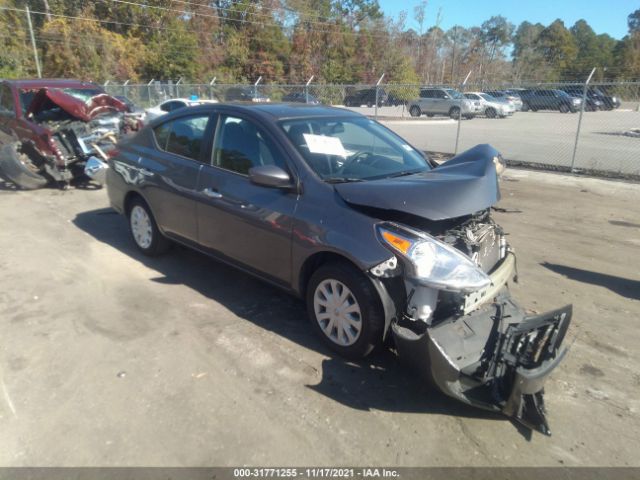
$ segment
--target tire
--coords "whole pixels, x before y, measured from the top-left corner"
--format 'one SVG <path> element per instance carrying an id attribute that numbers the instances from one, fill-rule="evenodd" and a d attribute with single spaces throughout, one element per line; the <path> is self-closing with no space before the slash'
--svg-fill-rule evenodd
<path id="1" fill-rule="evenodd" d="M 460 116 L 460 108 L 458 107 L 452 107 L 449 111 L 449 115 L 451 119 L 457 120 Z"/>
<path id="2" fill-rule="evenodd" d="M 420 117 L 422 114 L 420 107 L 416 105 L 414 105 L 410 107 L 409 112 L 412 117 Z M 428 116 L 430 115 L 428 114 L 427 114 Z"/>
<path id="3" fill-rule="evenodd" d="M 148 256 L 158 256 L 170 249 L 171 243 L 159 230 L 150 209 L 144 200 L 140 198 L 135 198 L 129 206 L 128 211 L 129 231 L 136 247 L 144 254 Z M 143 235 L 145 230 L 149 237 Z M 145 229 L 145 223 L 147 224 Z"/>
<path id="4" fill-rule="evenodd" d="M 346 358 L 357 359 L 365 357 L 382 343 L 384 324 L 384 312 L 381 300 L 371 281 L 360 271 L 346 263 L 328 263 L 320 266 L 312 275 L 307 286 L 306 300 L 308 316 L 313 328 L 328 347 Z M 335 292 L 338 308 L 332 301 Z M 346 294 L 344 302 L 339 297 Z M 345 308 L 351 312 L 341 312 Z"/>
<path id="5" fill-rule="evenodd" d="M 487 118 L 494 118 L 497 116 L 497 112 L 494 108 L 490 107 L 485 110 L 485 114 Z"/>
<path id="6" fill-rule="evenodd" d="M 568 113 L 570 110 L 569 106 L 568 106 L 565 104 L 561 104 L 559 107 L 559 111 L 562 113 Z"/>
<path id="7" fill-rule="evenodd" d="M 41 169 L 24 153 L 20 151 L 21 145 L 18 143 L 4 146 L 0 152 L 0 174 L 20 188 L 24 190 L 33 190 L 45 187 L 49 182 L 48 178 L 41 174 Z"/>
<path id="8" fill-rule="evenodd" d="M 523 102 L 521 109 L 522 112 L 528 112 L 530 109 L 530 107 L 528 103 L 527 102 Z"/>
<path id="9" fill-rule="evenodd" d="M 425 115 L 430 118 L 433 118 L 435 115 L 431 113 L 432 114 L 428 113 Z"/>

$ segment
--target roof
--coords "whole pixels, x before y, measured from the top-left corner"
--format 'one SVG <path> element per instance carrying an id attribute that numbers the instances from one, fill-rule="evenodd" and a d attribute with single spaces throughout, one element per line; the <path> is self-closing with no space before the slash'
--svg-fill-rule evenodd
<path id="1" fill-rule="evenodd" d="M 18 88 L 41 88 L 45 87 L 62 88 L 101 88 L 97 84 L 74 79 L 14 79 L 12 80 L 3 80 L 7 83 L 15 86 Z"/>
<path id="2" fill-rule="evenodd" d="M 284 119 L 312 117 L 316 116 L 333 117 L 359 117 L 363 115 L 347 109 L 327 106 L 323 105 L 312 105 L 297 103 L 270 103 L 254 104 L 250 103 L 242 104 L 234 103 L 229 105 L 240 109 L 253 111 L 268 115 L 278 120 Z M 226 104 L 217 104 L 221 106 Z"/>

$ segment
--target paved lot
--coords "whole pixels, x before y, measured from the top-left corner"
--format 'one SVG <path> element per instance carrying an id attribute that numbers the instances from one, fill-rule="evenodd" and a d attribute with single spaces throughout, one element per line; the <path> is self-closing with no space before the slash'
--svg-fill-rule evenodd
<path id="1" fill-rule="evenodd" d="M 488 119 L 480 117 L 461 121 L 459 152 L 481 143 L 489 143 L 499 149 L 507 159 L 528 162 L 565 166 L 570 166 L 573 152 L 578 121 L 578 114 L 567 114 L 540 111 L 536 112 L 519 112 L 507 119 Z M 640 126 L 640 112 L 629 110 L 607 112 L 588 112 L 584 114 L 575 166 L 582 169 L 601 170 L 640 176 L 640 139 L 618 134 Z M 432 120 L 423 117 L 419 120 L 383 120 L 384 123 L 412 142 L 415 146 L 427 150 L 448 153 L 454 153 L 457 123 L 446 119 Z"/>
<path id="2" fill-rule="evenodd" d="M 109 211 L 105 191 L 88 190 L 17 192 L 4 184 L 0 190 L 0 466 L 41 465 L 351 465 L 639 465 L 637 446 L 640 439 L 639 354 L 640 281 L 637 261 L 640 244 L 640 185 L 511 170 L 504 182 L 501 205 L 510 213 L 497 213 L 519 255 L 520 282 L 514 294 L 538 312 L 571 302 L 576 304 L 572 351 L 546 387 L 553 436 L 527 438 L 507 420 L 458 404 L 422 386 L 386 352 L 357 365 L 330 356 L 310 332 L 301 303 L 276 290 L 201 255 L 179 248 L 163 258 L 148 260 L 137 254 L 127 236 L 125 220 Z"/>

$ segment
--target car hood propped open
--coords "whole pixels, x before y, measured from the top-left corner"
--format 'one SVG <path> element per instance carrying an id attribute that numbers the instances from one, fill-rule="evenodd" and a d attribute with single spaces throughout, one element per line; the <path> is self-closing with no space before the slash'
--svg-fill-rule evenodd
<path id="1" fill-rule="evenodd" d="M 490 207 L 500 199 L 500 194 L 495 162 L 499 152 L 489 145 L 483 144 L 472 148 L 429 171 L 400 177 L 360 182 L 343 183 L 334 185 L 337 192 L 348 203 L 360 206 L 407 213 L 435 221 L 465 216 Z"/>
<path id="2" fill-rule="evenodd" d="M 34 97 L 26 111 L 27 116 L 36 115 L 40 112 L 49 109 L 53 106 L 59 107 L 70 115 L 74 117 L 87 122 L 104 113 L 111 112 L 122 112 L 126 111 L 126 104 L 105 93 L 94 96 L 85 102 L 66 93 L 60 89 L 50 88 L 42 88 Z"/>

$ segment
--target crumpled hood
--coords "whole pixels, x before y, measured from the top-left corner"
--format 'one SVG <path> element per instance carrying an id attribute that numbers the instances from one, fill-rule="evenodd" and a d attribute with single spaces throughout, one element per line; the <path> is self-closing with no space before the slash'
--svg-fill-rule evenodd
<path id="1" fill-rule="evenodd" d="M 401 177 L 359 182 L 335 184 L 335 189 L 344 200 L 351 204 L 367 207 L 404 212 L 434 221 L 459 217 L 471 214 L 490 207 L 500 199 L 498 180 L 494 158 L 500 153 L 489 145 L 483 144 L 472 148 L 429 171 Z"/>
<path id="2" fill-rule="evenodd" d="M 111 112 L 122 112 L 126 111 L 126 105 L 122 102 L 111 96 L 105 93 L 94 96 L 85 102 L 62 91 L 63 90 L 52 88 L 42 88 L 33 98 L 26 112 L 27 116 L 32 114 L 35 115 L 42 111 L 50 109 L 53 106 L 57 106 L 74 117 L 87 122 L 104 113 Z"/>

